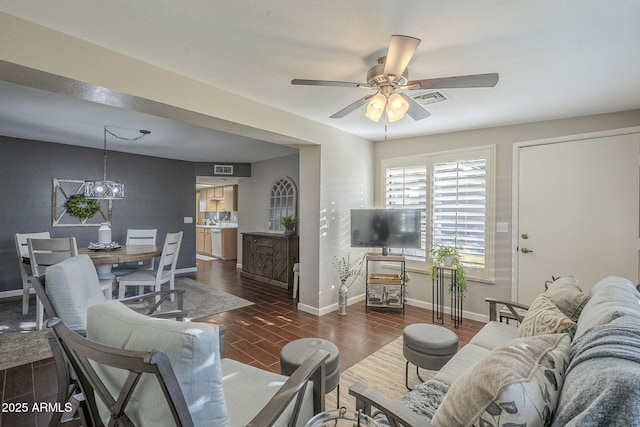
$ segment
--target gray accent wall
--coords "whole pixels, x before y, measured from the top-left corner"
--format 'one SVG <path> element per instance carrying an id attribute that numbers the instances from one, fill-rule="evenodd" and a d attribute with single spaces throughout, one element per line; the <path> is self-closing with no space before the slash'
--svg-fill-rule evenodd
<path id="1" fill-rule="evenodd" d="M 76 236 L 78 246 L 82 247 L 97 239 L 97 227 L 52 227 L 51 211 L 52 195 L 52 178 L 69 179 L 97 179 L 103 176 L 103 151 L 99 150 L 62 144 L 25 140 L 0 136 L 0 292 L 22 288 L 14 241 L 14 233 L 49 231 L 53 237 Z M 195 268 L 195 163 L 108 151 L 107 179 L 125 182 L 125 199 L 112 202 L 112 239 L 124 243 L 127 228 L 158 228 L 158 244 L 163 244 L 166 233 L 184 231 L 177 269 Z M 194 223 L 184 224 L 184 217 L 193 217 Z"/>

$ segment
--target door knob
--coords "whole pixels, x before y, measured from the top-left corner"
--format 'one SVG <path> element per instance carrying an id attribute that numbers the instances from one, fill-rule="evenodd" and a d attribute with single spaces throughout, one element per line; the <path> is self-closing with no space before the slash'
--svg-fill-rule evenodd
<path id="1" fill-rule="evenodd" d="M 524 233 L 521 235 L 522 239 L 528 239 L 529 237 L 527 233 Z"/>
<path id="2" fill-rule="evenodd" d="M 523 247 L 521 250 L 521 252 L 526 254 L 527 253 L 532 253 L 533 251 L 526 247 Z"/>

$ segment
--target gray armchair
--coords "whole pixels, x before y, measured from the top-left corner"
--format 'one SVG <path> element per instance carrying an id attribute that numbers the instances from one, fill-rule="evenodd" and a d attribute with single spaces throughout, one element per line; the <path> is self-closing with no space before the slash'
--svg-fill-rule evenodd
<path id="1" fill-rule="evenodd" d="M 186 323 L 150 318 L 130 310 L 117 301 L 89 307 L 87 323 L 87 339 L 73 332 L 56 318 L 47 324 L 53 327 L 57 344 L 65 354 L 77 376 L 86 401 L 84 417 L 95 425 L 112 425 L 246 426 L 304 426 L 313 415 L 324 410 L 324 381 L 315 381 L 311 387 L 308 380 L 318 369 L 324 379 L 324 362 L 330 354 L 320 350 L 308 359 L 289 377 L 262 370 L 236 361 L 220 358 L 218 347 L 218 325 L 193 322 Z"/>

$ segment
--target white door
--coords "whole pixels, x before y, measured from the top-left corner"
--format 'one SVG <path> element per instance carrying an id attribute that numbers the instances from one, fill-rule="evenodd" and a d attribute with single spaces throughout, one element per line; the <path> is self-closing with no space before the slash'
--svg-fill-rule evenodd
<path id="1" fill-rule="evenodd" d="M 640 134 L 632 134 L 525 147 L 520 147 L 518 155 L 518 220 L 517 239 L 518 243 L 516 297 L 518 302 L 530 304 L 544 288 L 544 282 L 553 276 L 568 275 L 576 276 L 585 292 L 606 275 L 619 275 L 634 281 L 638 281 L 639 175 L 639 158 Z"/>

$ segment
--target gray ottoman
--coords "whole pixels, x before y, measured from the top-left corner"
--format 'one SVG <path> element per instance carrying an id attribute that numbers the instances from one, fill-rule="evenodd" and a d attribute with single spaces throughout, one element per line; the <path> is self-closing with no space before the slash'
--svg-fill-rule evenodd
<path id="1" fill-rule="evenodd" d="M 319 350 L 325 350 L 331 354 L 325 363 L 325 394 L 337 388 L 337 400 L 339 408 L 339 383 L 340 379 L 339 356 L 339 350 L 336 345 L 327 340 L 319 338 L 302 338 L 290 342 L 283 347 L 280 353 L 281 374 L 290 376 L 306 359 Z"/>
<path id="2" fill-rule="evenodd" d="M 456 334 L 448 329 L 437 325 L 422 323 L 417 323 L 405 327 L 403 333 L 403 354 L 406 360 L 405 373 L 405 385 L 409 390 L 408 379 L 408 373 L 409 363 L 415 364 L 418 378 L 423 381 L 419 374 L 419 368 L 434 370 L 439 370 L 443 366 L 456 354 L 458 346 L 458 338 Z"/>

